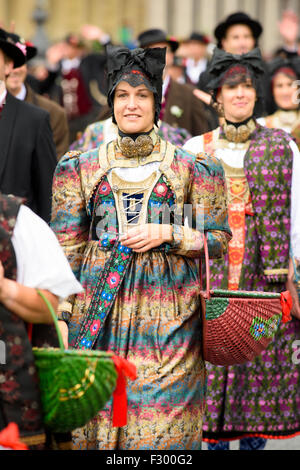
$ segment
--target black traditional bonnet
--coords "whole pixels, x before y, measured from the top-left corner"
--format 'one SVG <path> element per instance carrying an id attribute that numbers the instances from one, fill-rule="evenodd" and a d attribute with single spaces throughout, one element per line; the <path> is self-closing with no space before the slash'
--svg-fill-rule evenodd
<path id="1" fill-rule="evenodd" d="M 264 98 L 264 93 L 262 83 L 262 78 L 265 72 L 264 66 L 261 54 L 260 49 L 256 48 L 246 54 L 238 55 L 228 53 L 221 49 L 215 48 L 213 56 L 210 64 L 208 70 L 210 77 L 207 87 L 216 100 L 218 90 L 225 84 L 236 85 L 250 78 L 252 84 L 256 91 L 257 98 L 255 114 L 260 114 L 261 112 L 260 106 L 262 105 Z"/>
<path id="2" fill-rule="evenodd" d="M 271 98 L 270 98 L 272 106 L 276 109 L 278 109 L 274 96 L 273 91 L 275 78 L 278 73 L 282 73 L 289 77 L 296 85 L 300 84 L 296 81 L 300 79 L 300 57 L 295 57 L 287 58 L 277 57 L 268 63 L 268 69 L 271 80 L 271 85 L 270 90 Z M 300 105 L 298 102 L 298 109 Z"/>
<path id="3" fill-rule="evenodd" d="M 140 48 L 132 50 L 123 47 L 107 46 L 107 53 L 108 90 L 108 105 L 112 108 L 113 122 L 116 123 L 113 110 L 113 104 L 114 94 L 117 86 L 121 81 L 125 81 L 135 88 L 143 83 L 149 90 L 153 92 L 155 101 L 155 124 L 158 123 L 161 105 L 162 95 L 163 73 L 165 65 L 165 60 L 166 48 L 156 48 L 142 49 Z"/>
<path id="4" fill-rule="evenodd" d="M 294 76 L 299 79 L 300 77 L 300 57 L 297 57 L 287 58 L 278 57 L 269 62 L 268 67 L 269 73 L 271 77 L 271 79 L 281 70 L 287 70 L 289 69 L 294 72 Z"/>

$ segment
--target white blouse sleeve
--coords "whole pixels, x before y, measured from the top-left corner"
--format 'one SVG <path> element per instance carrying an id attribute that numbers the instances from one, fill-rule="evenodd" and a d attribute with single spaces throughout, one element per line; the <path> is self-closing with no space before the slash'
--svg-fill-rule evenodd
<path id="1" fill-rule="evenodd" d="M 292 177 L 291 200 L 291 242 L 293 253 L 296 258 L 300 260 L 300 153 L 297 144 L 292 140 L 290 144 L 293 152 L 293 172 Z"/>
<path id="2" fill-rule="evenodd" d="M 37 288 L 48 290 L 62 299 L 79 292 L 83 290 L 81 285 L 76 279 L 54 233 L 45 222 L 26 206 L 22 205 L 18 214 L 12 238 L 12 243 L 16 254 L 17 270 L 17 282 L 28 287 Z"/>
<path id="3" fill-rule="evenodd" d="M 256 122 L 262 126 L 266 126 L 266 119 L 263 117 L 259 117 L 261 118 L 257 118 L 256 121 Z"/>
<path id="4" fill-rule="evenodd" d="M 195 154 L 199 153 L 203 151 L 203 140 L 201 136 L 196 136 L 190 139 L 184 144 L 183 149 L 187 151 L 191 152 Z"/>

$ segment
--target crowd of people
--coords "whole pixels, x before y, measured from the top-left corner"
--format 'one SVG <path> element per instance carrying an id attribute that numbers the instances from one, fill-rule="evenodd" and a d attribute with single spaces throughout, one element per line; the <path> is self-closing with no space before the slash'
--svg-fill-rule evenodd
<path id="1" fill-rule="evenodd" d="M 292 361 L 293 344 L 300 339 L 300 308 L 297 284 L 300 268 L 300 92 L 299 21 L 295 13 L 286 10 L 278 27 L 284 43 L 268 58 L 258 48 L 263 26 L 244 12 L 233 13 L 214 28 L 215 41 L 198 31 L 181 40 L 160 29 L 143 30 L 128 47 L 112 43 L 110 35 L 91 24 L 50 47 L 43 61 L 38 56 L 38 48 L 13 31 L 0 30 L 0 235 L 0 338 L 7 346 L 6 364 L 0 364 L 0 433 L 16 422 L 22 443 L 33 449 L 62 448 L 104 450 L 200 450 L 203 439 L 211 450 L 229 450 L 231 441 L 240 440 L 240 450 L 264 450 L 268 439 L 286 439 L 300 434 L 300 376 L 298 365 Z M 127 384 L 128 406 L 127 425 L 119 429 L 112 425 L 112 399 L 88 424 L 69 435 L 50 435 L 44 425 L 32 345 L 57 345 L 51 318 L 36 289 L 42 290 L 57 312 L 59 325 L 66 349 L 110 351 L 134 363 L 137 369 L 137 379 Z M 202 351 L 199 259 L 203 256 L 206 239 L 210 259 L 211 285 L 214 290 L 280 293 L 288 289 L 293 300 L 291 322 L 281 324 L 267 349 L 253 361 L 224 367 L 205 363 Z M 27 335 L 29 323 L 36 327 L 33 343 Z M 185 219 L 186 206 L 191 208 L 190 220 Z"/>

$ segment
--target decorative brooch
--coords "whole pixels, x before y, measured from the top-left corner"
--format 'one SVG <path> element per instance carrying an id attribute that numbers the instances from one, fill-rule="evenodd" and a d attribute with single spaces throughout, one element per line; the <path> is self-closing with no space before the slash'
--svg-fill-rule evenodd
<path id="1" fill-rule="evenodd" d="M 120 149 L 123 155 L 130 158 L 133 157 L 146 157 L 152 153 L 154 146 L 151 137 L 148 135 L 139 135 L 135 141 L 130 137 L 127 136 L 122 138 L 119 143 Z"/>
<path id="2" fill-rule="evenodd" d="M 255 121 L 251 119 L 247 124 L 243 124 L 237 127 L 233 126 L 235 125 L 225 123 L 223 127 L 226 138 L 229 142 L 239 143 L 243 143 L 247 141 L 255 129 L 256 127 Z"/>

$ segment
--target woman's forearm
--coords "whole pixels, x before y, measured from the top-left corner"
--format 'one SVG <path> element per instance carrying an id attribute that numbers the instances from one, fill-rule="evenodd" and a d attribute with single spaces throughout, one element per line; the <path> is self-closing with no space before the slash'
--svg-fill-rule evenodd
<path id="1" fill-rule="evenodd" d="M 3 277 L 0 292 L 0 301 L 6 308 L 14 313 L 28 323 L 44 323 L 49 324 L 53 322 L 51 314 L 43 299 L 37 293 L 36 289 L 30 287 L 26 287 L 12 280 Z M 58 297 L 46 290 L 40 290 L 50 302 L 56 311 L 58 304 Z"/>

